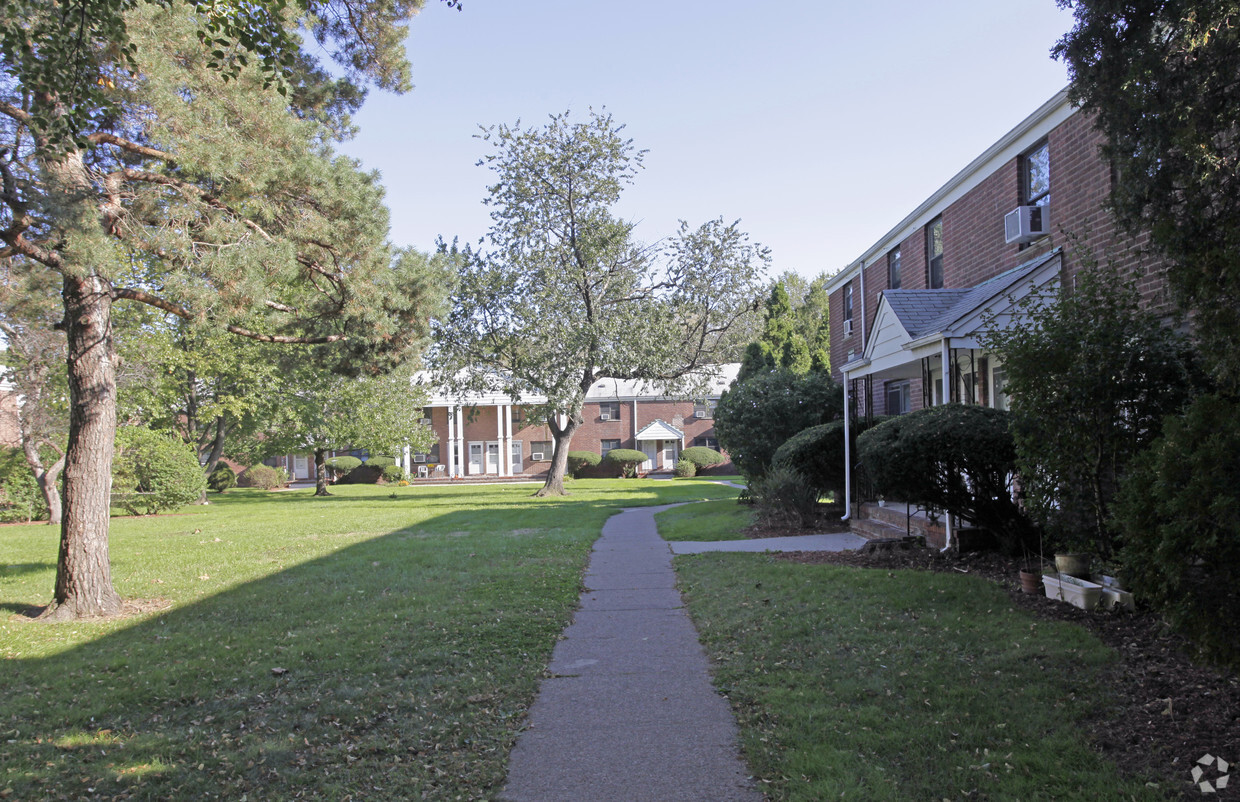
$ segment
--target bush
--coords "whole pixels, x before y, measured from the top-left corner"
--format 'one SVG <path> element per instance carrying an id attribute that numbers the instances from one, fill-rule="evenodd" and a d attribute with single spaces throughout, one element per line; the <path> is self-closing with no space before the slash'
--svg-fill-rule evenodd
<path id="1" fill-rule="evenodd" d="M 48 509 L 34 474 L 20 449 L 14 448 L 0 448 L 0 522 L 25 522 L 48 518 Z"/>
<path id="2" fill-rule="evenodd" d="M 1160 611 L 1175 628 L 1195 641 L 1208 656 L 1234 667 L 1240 665 L 1240 596 L 1233 587 L 1240 571 L 1240 469 L 1240 403 L 1210 395 L 1197 398 L 1180 417 L 1166 420 L 1163 435 L 1134 460 L 1131 472 L 1122 483 L 1115 507 L 1115 520 L 1121 536 L 1122 576 L 1137 598 Z"/>
<path id="3" fill-rule="evenodd" d="M 791 436 L 807 428 L 839 418 L 843 413 L 843 389 L 827 375 L 819 373 L 796 375 L 785 370 L 756 375 L 737 385 L 722 397 L 715 411 L 715 426 L 721 447 L 727 451 L 736 467 L 748 477 L 759 477 L 767 471 L 777 448 Z"/>
<path id="4" fill-rule="evenodd" d="M 364 464 L 369 467 L 381 470 L 396 464 L 395 458 L 387 456 L 372 456 L 366 460 Z"/>
<path id="5" fill-rule="evenodd" d="M 221 462 L 216 467 L 207 478 L 207 487 L 214 492 L 221 493 L 236 486 L 237 484 L 237 474 L 227 465 Z"/>
<path id="6" fill-rule="evenodd" d="M 697 465 L 691 460 L 682 458 L 678 460 L 675 466 L 675 475 L 679 478 L 691 478 L 697 475 Z"/>
<path id="7" fill-rule="evenodd" d="M 598 454 L 588 451 L 569 451 L 567 458 L 567 469 L 568 473 L 575 476 L 580 472 L 588 468 L 592 468 L 597 466 L 602 462 L 602 457 Z"/>
<path id="8" fill-rule="evenodd" d="M 844 502 L 845 476 L 845 453 L 844 422 L 841 420 L 808 428 L 792 436 L 777 449 L 772 459 L 772 466 L 788 468 L 797 472 L 822 496 L 832 495 L 837 503 Z M 857 435 L 889 419 L 886 415 L 874 418 L 868 425 L 864 420 L 853 421 L 851 429 Z"/>
<path id="9" fill-rule="evenodd" d="M 631 478 L 636 475 L 637 467 L 648 459 L 647 455 L 640 451 L 632 449 L 614 449 L 607 453 L 606 461 L 619 467 L 622 477 Z"/>
<path id="10" fill-rule="evenodd" d="M 288 476 L 282 469 L 260 464 L 251 466 L 240 474 L 237 479 L 238 486 L 246 488 L 255 488 L 268 490 L 283 487 L 288 483 Z"/>
<path id="11" fill-rule="evenodd" d="M 364 464 L 355 468 L 338 480 L 340 484 L 378 484 L 383 477 L 385 468 L 378 468 L 369 464 Z"/>
<path id="12" fill-rule="evenodd" d="M 206 490 L 206 480 L 194 452 L 175 435 L 153 431 L 143 426 L 125 426 L 117 430 L 112 471 L 113 503 L 133 515 L 148 515 L 179 508 L 198 500 Z"/>
<path id="13" fill-rule="evenodd" d="M 686 460 L 693 464 L 697 470 L 722 464 L 727 460 L 719 451 L 703 446 L 695 446 L 683 450 L 680 455 L 681 460 Z"/>
<path id="14" fill-rule="evenodd" d="M 344 475 L 357 468 L 362 464 L 361 460 L 352 456 L 339 456 L 326 459 L 325 462 L 326 467 L 331 468 L 336 475 Z"/>
<path id="15" fill-rule="evenodd" d="M 1015 470 L 1015 451 L 1008 412 L 986 407 L 954 403 L 920 410 L 887 420 L 860 435 L 857 440 L 858 457 L 880 496 L 942 510 L 967 520 L 993 534 L 1004 551 L 1015 556 L 1038 548 L 1036 530 L 1012 496 L 1011 478 Z"/>
<path id="16" fill-rule="evenodd" d="M 406 479 L 407 475 L 402 466 L 393 464 L 387 466 L 382 469 L 382 476 L 384 481 L 388 483 L 396 483 Z"/>
<path id="17" fill-rule="evenodd" d="M 818 490 L 813 487 L 795 470 L 780 466 L 771 468 L 763 476 L 750 480 L 748 487 L 750 502 L 756 506 L 759 521 L 768 525 L 810 526 L 816 521 L 818 510 Z"/>

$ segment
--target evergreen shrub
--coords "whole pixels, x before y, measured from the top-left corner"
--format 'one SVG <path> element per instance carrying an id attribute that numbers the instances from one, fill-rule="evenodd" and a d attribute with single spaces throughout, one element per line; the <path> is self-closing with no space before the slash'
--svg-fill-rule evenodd
<path id="1" fill-rule="evenodd" d="M 206 490 L 206 480 L 194 452 L 173 434 L 153 431 L 143 426 L 124 426 L 117 430 L 112 470 L 113 504 L 133 515 L 149 515 L 179 508 L 198 500 Z"/>
<path id="2" fill-rule="evenodd" d="M 597 466 L 601 463 L 602 458 L 599 454 L 588 451 L 570 451 L 567 456 L 567 470 L 569 474 L 575 476 L 580 472 L 588 468 L 592 468 Z"/>
<path id="3" fill-rule="evenodd" d="M 329 458 L 325 460 L 325 465 L 333 470 L 338 475 L 346 474 L 363 464 L 361 460 L 352 456 L 338 456 Z"/>
<path id="4" fill-rule="evenodd" d="M 629 478 L 636 476 L 638 466 L 648 459 L 647 455 L 641 451 L 630 449 L 614 449 L 607 453 L 606 461 L 617 466 L 622 476 Z"/>
<path id="5" fill-rule="evenodd" d="M 287 472 L 280 469 L 262 464 L 256 464 L 248 468 L 237 477 L 238 486 L 245 488 L 255 488 L 268 490 L 283 487 L 289 482 Z"/>
<path id="6" fill-rule="evenodd" d="M 394 464 L 386 466 L 382 469 L 382 476 L 384 481 L 388 483 L 396 483 L 406 479 L 407 475 L 402 466 Z"/>
<path id="7" fill-rule="evenodd" d="M 709 468 L 723 463 L 727 460 L 719 451 L 703 446 L 693 446 L 682 451 L 679 457 L 683 460 L 688 460 L 698 469 Z"/>
<path id="8" fill-rule="evenodd" d="M 691 478 L 697 475 L 697 465 L 691 460 L 682 458 L 678 460 L 675 466 L 675 475 L 679 478 Z"/>
<path id="9" fill-rule="evenodd" d="M 229 489 L 236 487 L 237 483 L 237 474 L 227 465 L 221 462 L 216 467 L 207 478 L 207 485 L 210 490 L 218 493 L 222 493 Z"/>
<path id="10" fill-rule="evenodd" d="M 25 522 L 45 519 L 49 516 L 47 506 L 34 475 L 21 450 L 17 448 L 0 448 L 0 522 Z"/>

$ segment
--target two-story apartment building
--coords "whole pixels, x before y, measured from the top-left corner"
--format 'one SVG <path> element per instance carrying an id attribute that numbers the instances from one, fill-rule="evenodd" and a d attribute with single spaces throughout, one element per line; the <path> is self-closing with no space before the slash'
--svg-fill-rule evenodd
<path id="1" fill-rule="evenodd" d="M 1049 100 L 944 185 L 829 281 L 832 366 L 845 388 L 849 417 L 903 413 L 932 405 L 956 401 L 1006 408 L 1004 366 L 982 348 L 979 336 L 987 325 L 1002 325 L 1014 300 L 1038 288 L 1049 290 L 1070 287 L 1089 255 L 1138 276 L 1144 302 L 1158 308 L 1167 307 L 1162 261 L 1144 251 L 1145 237 L 1134 238 L 1120 231 L 1104 204 L 1112 185 L 1113 171 L 1099 150 L 1103 140 L 1088 115 L 1071 106 L 1065 89 Z"/>

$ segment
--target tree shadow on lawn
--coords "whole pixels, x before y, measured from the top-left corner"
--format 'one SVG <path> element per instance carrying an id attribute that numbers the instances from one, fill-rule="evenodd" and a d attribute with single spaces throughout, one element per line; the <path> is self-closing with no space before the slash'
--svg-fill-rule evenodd
<path id="1" fill-rule="evenodd" d="M 51 570 L 55 570 L 56 566 L 54 563 L 42 562 L 32 562 L 30 563 L 24 563 L 8 564 L 0 563 L 0 579 L 9 578 Z"/>
<path id="2" fill-rule="evenodd" d="M 503 781 L 506 758 L 552 648 L 575 607 L 588 550 L 613 506 L 604 502 L 577 502 L 565 527 L 565 504 L 528 505 L 520 537 L 479 535 L 481 510 L 450 513 L 356 544 L 146 619 L 49 657 L 7 660 L 0 685 L 0 788 L 11 788 L 15 799 L 93 796 L 160 799 L 220 796 L 401 798 L 448 795 L 491 796 Z M 57 625 L 68 640 L 88 623 Z"/>

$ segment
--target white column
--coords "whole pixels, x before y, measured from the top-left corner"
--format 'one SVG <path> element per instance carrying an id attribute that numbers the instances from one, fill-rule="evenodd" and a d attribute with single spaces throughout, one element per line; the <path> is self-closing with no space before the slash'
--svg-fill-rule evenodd
<path id="1" fill-rule="evenodd" d="M 852 476 L 851 465 L 851 444 L 850 437 L 851 433 L 850 420 L 851 416 L 849 392 L 849 378 L 847 372 L 841 371 L 844 403 L 844 472 L 845 486 L 844 490 L 845 512 L 841 520 L 848 520 L 851 516 L 852 509 L 851 504 L 852 495 L 851 480 Z"/>
<path id="2" fill-rule="evenodd" d="M 448 465 L 448 478 L 456 476 L 456 407 L 448 407 L 448 447 L 448 459 L 444 460 Z"/>
<path id="3" fill-rule="evenodd" d="M 497 422 L 497 449 L 502 450 L 504 442 L 503 413 L 504 405 L 498 403 L 495 407 Z M 497 473 L 500 477 L 506 475 L 504 468 L 504 462 L 502 454 L 497 454 Z"/>
<path id="4" fill-rule="evenodd" d="M 954 372 L 949 365 L 950 359 L 950 347 L 948 338 L 944 337 L 942 341 L 941 352 L 943 380 L 943 402 L 949 401 L 955 389 L 954 382 Z M 945 543 L 943 551 L 948 550 L 952 545 L 953 525 L 951 513 L 944 513 Z"/>
<path id="5" fill-rule="evenodd" d="M 402 467 L 406 474 L 411 472 L 411 447 L 407 445 L 403 447 L 402 460 Z"/>
<path id="6" fill-rule="evenodd" d="M 456 471 L 455 475 L 461 477 L 465 476 L 465 464 L 467 464 L 468 458 L 464 434 L 463 406 L 456 406 L 455 411 L 457 434 L 456 446 L 458 447 L 459 458 L 457 462 Z"/>
<path id="7" fill-rule="evenodd" d="M 513 436 L 512 405 L 503 405 L 503 422 L 502 429 L 503 435 L 501 442 L 502 457 L 501 462 L 505 476 L 513 476 L 512 450 L 511 448 Z"/>

